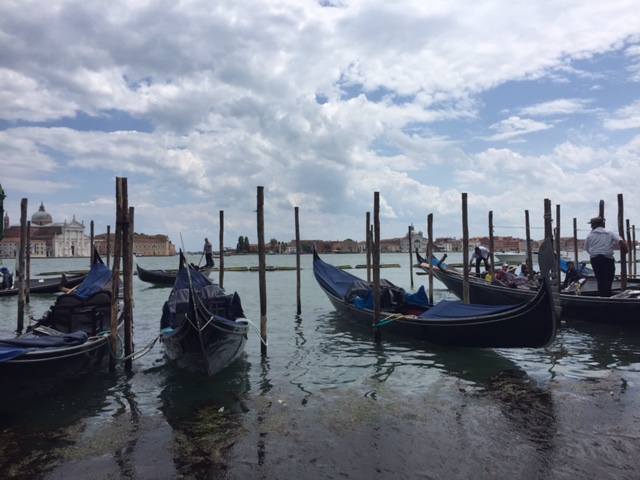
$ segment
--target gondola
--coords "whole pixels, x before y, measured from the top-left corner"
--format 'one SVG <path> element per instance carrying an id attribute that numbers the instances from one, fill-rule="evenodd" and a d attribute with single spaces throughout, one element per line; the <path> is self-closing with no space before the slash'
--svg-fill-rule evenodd
<path id="1" fill-rule="evenodd" d="M 558 313 L 557 295 L 557 278 L 554 274 L 550 241 L 543 242 L 544 259 L 543 286 L 534 297 L 523 303 L 513 306 L 497 306 L 475 305 L 443 300 L 432 306 L 427 306 L 388 281 L 381 282 L 380 302 L 382 311 L 380 317 L 374 320 L 373 308 L 366 299 L 372 295 L 370 285 L 358 277 L 326 263 L 314 252 L 313 268 L 316 279 L 334 307 L 345 319 L 365 325 L 377 327 L 396 335 L 442 345 L 466 347 L 514 348 L 527 347 L 535 348 L 548 346 L 555 338 Z M 417 296 L 421 297 L 419 289 Z"/>
<path id="2" fill-rule="evenodd" d="M 198 270 L 189 266 L 182 252 L 180 252 L 180 264 L 176 279 L 168 299 L 164 304 L 160 324 L 161 331 L 160 338 L 165 348 L 166 356 L 180 367 L 193 372 L 202 372 L 212 376 L 230 364 L 242 354 L 246 343 L 249 326 L 244 314 L 238 293 L 227 295 L 222 288 L 212 282 Z"/>
<path id="3" fill-rule="evenodd" d="M 143 268 L 138 264 L 136 263 L 137 274 L 139 279 L 145 282 L 163 286 L 173 286 L 176 281 L 178 270 L 168 270 L 158 269 L 148 270 Z M 201 274 L 208 277 L 212 269 L 203 267 L 198 270 Z"/>
<path id="4" fill-rule="evenodd" d="M 597 289 L 588 286 L 596 282 L 589 279 L 583 287 L 560 292 L 561 320 L 580 320 L 593 322 L 636 326 L 640 325 L 640 290 L 633 288 L 618 293 L 611 297 L 601 297 L 597 295 Z M 493 305 L 512 305 L 528 301 L 535 297 L 538 289 L 527 289 L 513 288 L 470 275 L 468 284 L 469 288 L 469 301 L 476 304 Z M 440 261 L 438 266 L 433 269 L 434 277 L 456 296 L 462 300 L 464 283 L 463 273 L 447 266 L 444 262 Z M 428 263 L 423 257 L 418 255 L 418 262 L 426 272 L 429 268 Z"/>
<path id="5" fill-rule="evenodd" d="M 29 284 L 29 294 L 53 294 L 61 292 L 65 289 L 73 288 L 81 284 L 86 277 L 84 274 L 78 274 L 74 275 L 64 275 L 30 279 Z M 19 291 L 17 280 L 12 288 L 0 290 L 0 297 L 18 295 Z"/>
<path id="6" fill-rule="evenodd" d="M 14 404 L 21 399 L 46 393 L 78 380 L 105 365 L 110 353 L 109 334 L 112 308 L 111 295 L 111 272 L 96 252 L 90 271 L 82 283 L 70 292 L 61 294 L 41 319 L 19 337 L 0 339 L 0 405 Z M 118 326 L 122 329 L 122 309 L 119 310 Z"/>

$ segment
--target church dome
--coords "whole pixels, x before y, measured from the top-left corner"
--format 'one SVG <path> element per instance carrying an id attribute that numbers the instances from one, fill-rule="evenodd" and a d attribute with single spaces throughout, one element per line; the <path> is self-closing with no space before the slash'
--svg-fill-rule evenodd
<path id="1" fill-rule="evenodd" d="M 31 222 L 34 225 L 44 225 L 52 223 L 52 218 L 50 214 L 45 211 L 43 203 L 41 204 L 38 211 L 32 215 Z"/>

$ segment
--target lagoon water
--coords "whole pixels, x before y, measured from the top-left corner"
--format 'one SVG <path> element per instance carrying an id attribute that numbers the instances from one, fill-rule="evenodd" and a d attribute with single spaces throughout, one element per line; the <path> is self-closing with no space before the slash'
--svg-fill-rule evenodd
<path id="1" fill-rule="evenodd" d="M 631 479 L 640 478 L 640 330 L 576 322 L 562 327 L 550 348 L 505 350 L 444 348 L 383 335 L 381 344 L 374 343 L 371 329 L 348 325 L 334 312 L 312 275 L 312 255 L 303 255 L 301 278 L 302 315 L 296 315 L 296 271 L 267 271 L 268 354 L 262 358 L 258 332 L 251 332 L 244 357 L 212 379 L 186 373 L 166 364 L 160 342 L 133 363 L 133 372 L 105 373 L 0 414 L 3 441 L 0 445 L 0 470 L 5 478 L 154 478 L 254 478 L 429 479 L 434 478 Z M 137 352 L 157 339 L 160 311 L 170 288 L 155 287 L 134 277 L 134 339 Z M 260 325 L 258 272 L 225 271 L 224 289 L 240 293 L 247 317 Z M 380 275 L 411 291 L 409 254 L 383 254 L 381 264 L 400 264 L 400 268 L 383 268 Z M 31 275 L 88 268 L 88 259 L 32 259 Z M 0 298 L 0 334 L 10 336 L 15 329 L 17 298 Z M 38 319 L 53 301 L 53 296 L 33 296 L 26 310 Z M 355 266 L 366 263 L 363 255 L 322 255 L 330 264 Z M 177 268 L 177 258 L 137 258 L 143 268 Z M 257 266 L 257 256 L 226 256 L 225 267 Z M 295 267 L 295 255 L 269 255 L 267 265 Z M 435 280 L 435 300 L 454 297 Z M 414 272 L 413 291 L 428 281 Z M 353 268 L 352 273 L 366 277 L 366 270 Z M 199 254 L 189 259 L 198 264 Z"/>

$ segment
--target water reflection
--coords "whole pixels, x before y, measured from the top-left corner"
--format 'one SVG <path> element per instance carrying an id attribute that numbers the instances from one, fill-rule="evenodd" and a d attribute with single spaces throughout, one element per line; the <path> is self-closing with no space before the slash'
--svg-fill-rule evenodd
<path id="1" fill-rule="evenodd" d="M 363 368 L 373 367 L 372 379 L 382 382 L 390 382 L 410 391 L 421 391 L 430 383 L 437 381 L 442 376 L 453 376 L 471 383 L 478 383 L 505 370 L 516 367 L 514 362 L 494 349 L 460 348 L 430 344 L 382 333 L 382 339 L 380 343 L 375 342 L 372 329 L 346 322 L 336 312 L 325 316 L 326 322 L 321 325 L 323 342 L 319 346 L 323 358 L 330 354 L 335 358 L 348 358 L 343 367 L 359 366 Z"/>
<path id="2" fill-rule="evenodd" d="M 160 408 L 168 422 L 179 421 L 187 419 L 199 408 L 206 406 L 216 406 L 224 410 L 239 413 L 247 410 L 245 400 L 250 388 L 249 374 L 251 365 L 243 354 L 239 359 L 217 374 L 210 378 L 200 374 L 186 371 L 172 364 L 168 364 L 162 368 L 161 389 L 159 396 L 161 403 Z"/>
<path id="3" fill-rule="evenodd" d="M 0 414 L 0 426 L 5 427 L 15 424 L 20 424 L 25 428 L 32 428 L 48 430 L 66 426 L 88 416 L 99 416 L 109 409 L 109 400 L 106 393 L 117 384 L 116 377 L 106 372 L 98 372 L 79 381 L 71 383 L 60 389 L 46 395 L 22 399 L 20 403 L 4 407 Z"/>
<path id="4" fill-rule="evenodd" d="M 554 343 L 545 350 L 549 364 L 549 371 L 553 376 L 560 375 L 576 378 L 584 378 L 595 379 L 608 375 L 612 369 L 617 369 L 636 372 L 640 370 L 638 360 L 640 353 L 640 332 L 622 329 L 616 326 L 595 324 L 587 322 L 573 322 L 561 329 Z"/>

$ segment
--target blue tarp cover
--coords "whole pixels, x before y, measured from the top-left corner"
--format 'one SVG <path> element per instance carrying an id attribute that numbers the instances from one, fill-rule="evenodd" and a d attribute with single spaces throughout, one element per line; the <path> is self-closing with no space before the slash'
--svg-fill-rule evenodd
<path id="1" fill-rule="evenodd" d="M 328 291 L 337 297 L 347 301 L 351 301 L 350 295 L 353 291 L 355 286 L 362 290 L 366 289 L 366 292 L 353 299 L 353 303 L 357 308 L 368 309 L 373 309 L 373 292 L 369 285 L 361 278 L 325 262 L 318 257 L 314 258 L 314 273 L 318 282 Z M 400 287 L 394 285 L 386 280 L 380 279 L 381 290 L 400 292 L 406 295 L 405 302 L 410 305 L 419 306 L 426 308 L 429 306 L 428 297 L 422 285 L 415 294 L 408 294 Z"/>
<path id="2" fill-rule="evenodd" d="M 87 298 L 92 294 L 104 288 L 107 283 L 111 280 L 112 274 L 111 270 L 99 259 L 100 260 L 93 264 L 87 276 L 81 284 L 72 292 L 76 295 L 82 298 Z"/>
<path id="3" fill-rule="evenodd" d="M 35 349 L 54 348 L 66 347 L 84 344 L 88 338 L 87 332 L 77 331 L 64 335 L 42 336 L 37 336 L 29 335 L 21 337 L 0 340 L 0 363 L 17 357 L 27 352 Z"/>
<path id="4" fill-rule="evenodd" d="M 417 318 L 431 319 L 432 320 L 438 319 L 447 320 L 459 318 L 479 317 L 507 311 L 519 307 L 518 305 L 494 306 L 490 305 L 468 304 L 459 301 L 441 300 L 436 304 Z"/>

